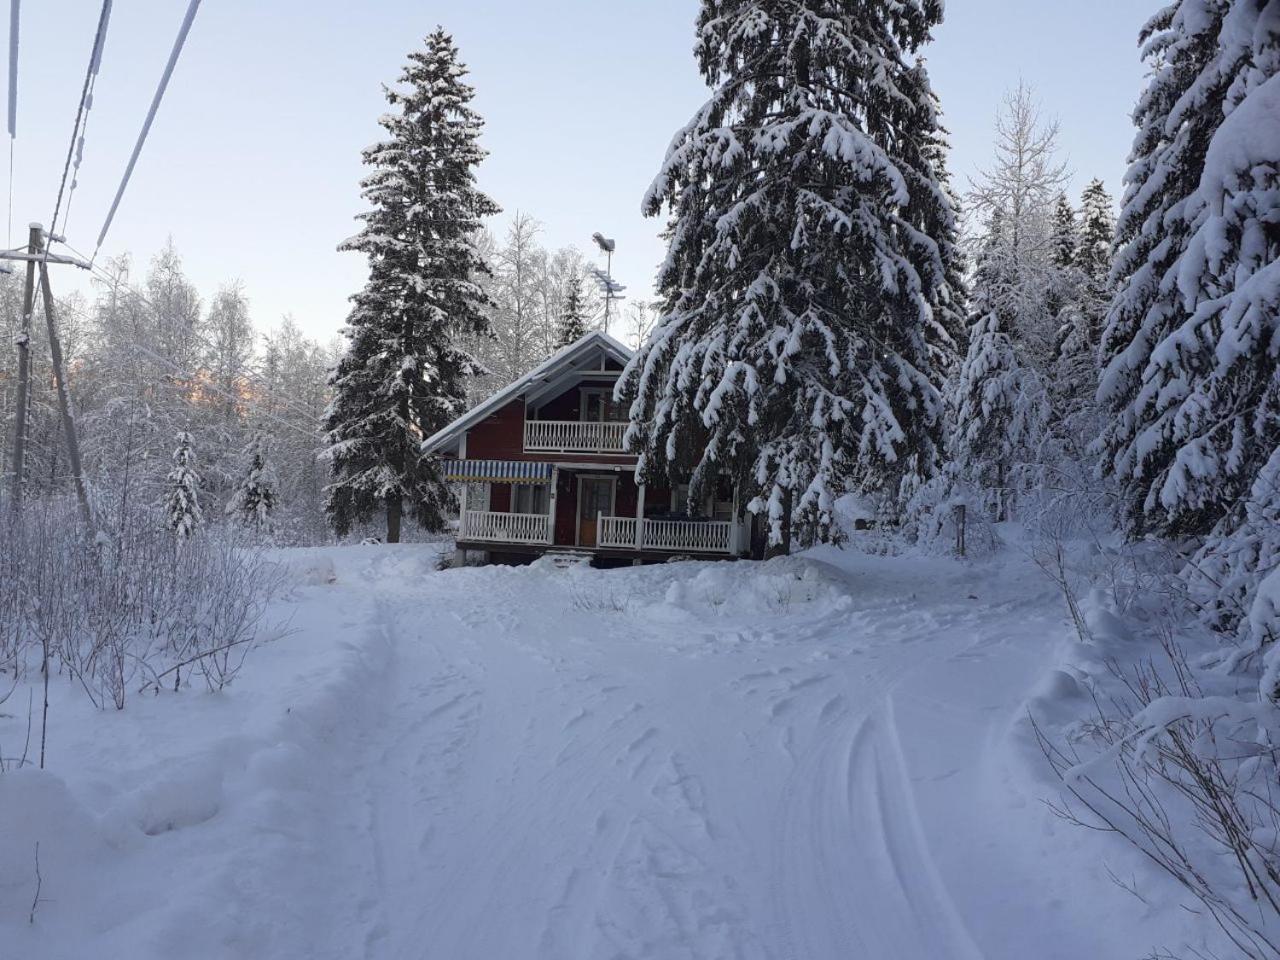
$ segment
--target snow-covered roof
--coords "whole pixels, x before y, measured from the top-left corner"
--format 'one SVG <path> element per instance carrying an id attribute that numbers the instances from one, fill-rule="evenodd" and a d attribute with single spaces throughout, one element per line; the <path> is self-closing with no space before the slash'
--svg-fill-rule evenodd
<path id="1" fill-rule="evenodd" d="M 424 453 L 437 453 L 456 444 L 464 432 L 513 400 L 526 394 L 537 385 L 554 379 L 575 367 L 576 363 L 592 355 L 595 349 L 603 350 L 605 354 L 625 366 L 632 358 L 632 351 L 618 340 L 600 331 L 592 331 L 573 343 L 562 348 L 538 366 L 424 441 L 421 448 Z"/>

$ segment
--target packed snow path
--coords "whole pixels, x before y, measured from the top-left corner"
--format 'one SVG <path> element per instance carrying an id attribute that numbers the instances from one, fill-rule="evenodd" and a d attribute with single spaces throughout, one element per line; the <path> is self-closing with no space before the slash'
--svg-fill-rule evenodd
<path id="1" fill-rule="evenodd" d="M 1058 822 L 1045 808 L 1022 718 L 1066 631 L 1059 597 L 1027 561 L 982 566 L 826 551 L 766 564 L 680 564 L 614 571 L 490 568 L 436 571 L 434 551 L 407 547 L 282 552 L 306 581 L 287 603 L 294 633 L 254 652 L 243 676 L 226 694 L 136 699 L 124 713 L 77 715 L 73 704 L 54 704 L 51 754 L 67 774 L 0 778 L 0 792 L 19 812 L 0 895 L 0 929 L 32 957 L 164 957 L 437 960 L 1121 960 L 1157 943 L 1132 899 L 1108 878 L 1128 870 L 1124 849 Z M 28 925 L 30 837 L 39 833 L 48 902 Z"/>
<path id="2" fill-rule="evenodd" d="M 419 579 L 382 560 L 345 573 L 375 613 L 375 634 L 388 651 L 380 688 L 369 692 L 378 709 L 352 759 L 367 790 L 368 830 L 353 822 L 341 832 L 373 844 L 366 956 L 394 958 L 876 958 L 882 960 L 1108 956 L 1105 933 L 1077 927 L 1038 844 L 1028 851 L 1004 821 L 1029 799 L 1006 788 L 1002 742 L 1063 623 L 1048 585 L 1028 577 L 981 589 L 955 565 L 833 556 L 852 570 L 808 561 L 603 572 L 487 568 Z"/>

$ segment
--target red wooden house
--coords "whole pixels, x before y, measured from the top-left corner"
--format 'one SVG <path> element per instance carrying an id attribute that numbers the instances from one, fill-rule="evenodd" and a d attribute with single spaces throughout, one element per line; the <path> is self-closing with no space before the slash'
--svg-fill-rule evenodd
<path id="1" fill-rule="evenodd" d="M 636 482 L 637 457 L 623 450 L 626 414 L 613 400 L 613 388 L 632 352 L 605 333 L 594 332 L 562 350 L 535 369 L 424 442 L 424 452 L 444 458 L 446 478 L 460 484 L 459 550 L 483 552 L 496 561 L 552 552 L 582 552 L 607 560 L 657 561 L 675 556 L 730 557 L 747 552 L 748 538 L 735 492 L 728 480 L 696 510 L 689 510 L 686 487 L 652 487 Z"/>

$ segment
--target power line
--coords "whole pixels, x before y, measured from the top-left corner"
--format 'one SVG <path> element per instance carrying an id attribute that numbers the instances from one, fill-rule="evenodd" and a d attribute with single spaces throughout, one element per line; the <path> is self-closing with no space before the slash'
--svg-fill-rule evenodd
<path id="1" fill-rule="evenodd" d="M 72 177 L 67 200 L 67 209 L 63 216 L 61 232 L 55 220 L 51 228 L 51 233 L 66 233 L 67 225 L 83 159 L 87 128 L 94 101 L 94 94 L 105 44 L 112 0 L 104 0 L 104 17 L 100 34 L 96 37 L 86 76 L 86 93 L 84 97 L 83 120 L 81 121 L 78 138 L 74 142 L 74 158 L 72 162 Z"/>
<path id="2" fill-rule="evenodd" d="M 77 150 L 92 85 L 101 57 L 102 46 L 105 40 L 106 30 L 112 7 L 112 0 L 103 0 L 94 40 L 76 113 L 71 139 L 68 148 L 49 231 L 51 241 L 57 232 L 58 220 L 69 175 Z M 51 244 L 46 244 L 46 251 L 50 248 Z"/>
<path id="3" fill-rule="evenodd" d="M 15 146 L 16 136 L 20 11 L 20 0 L 10 0 L 8 101 L 9 165 L 7 244 L 12 245 L 12 220 Z"/>
<path id="4" fill-rule="evenodd" d="M 201 0 L 190 0 L 189 5 L 145 120 L 130 158 L 97 240 L 92 260 L 96 259 L 113 220 L 159 107 L 199 6 Z"/>

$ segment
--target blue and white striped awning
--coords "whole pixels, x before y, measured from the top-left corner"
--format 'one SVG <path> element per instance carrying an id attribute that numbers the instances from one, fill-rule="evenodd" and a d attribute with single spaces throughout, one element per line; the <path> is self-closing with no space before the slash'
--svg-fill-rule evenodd
<path id="1" fill-rule="evenodd" d="M 442 463 L 444 479 L 448 481 L 479 483 L 550 483 L 553 475 L 554 464 L 530 461 L 480 460 L 446 460 Z"/>

